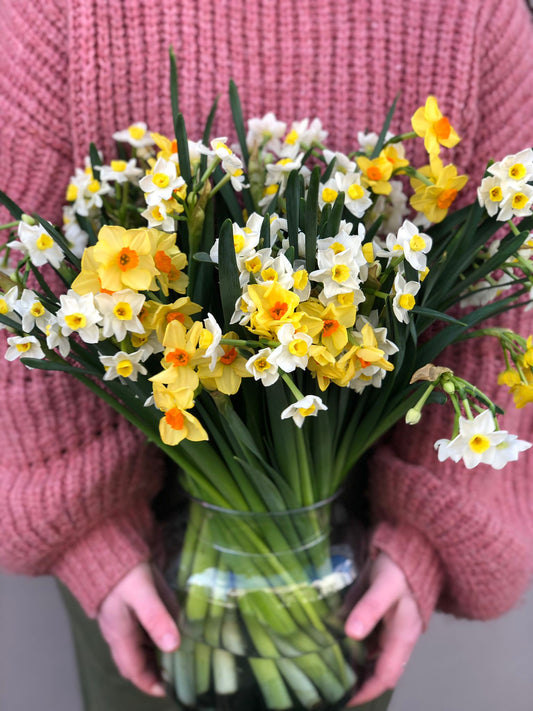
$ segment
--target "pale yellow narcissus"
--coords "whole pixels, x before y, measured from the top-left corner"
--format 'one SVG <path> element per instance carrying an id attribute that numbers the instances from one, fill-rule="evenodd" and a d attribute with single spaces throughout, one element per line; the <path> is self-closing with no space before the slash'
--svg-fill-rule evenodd
<path id="1" fill-rule="evenodd" d="M 92 255 L 97 265 L 97 273 L 103 288 L 110 291 L 118 291 L 124 288 L 130 288 L 138 291 L 151 289 L 155 287 L 155 278 L 159 273 L 154 262 L 152 230 L 144 228 L 127 230 L 119 226 L 103 226 L 99 233 L 97 242 L 92 251 Z"/>
<path id="2" fill-rule="evenodd" d="M 159 430 L 161 438 L 166 445 L 175 446 L 185 439 L 192 441 L 203 441 L 208 440 L 208 435 L 199 420 L 188 411 L 194 406 L 193 391 L 187 388 L 173 389 L 168 388 L 161 384 L 154 383 L 153 388 L 154 402 L 157 408 L 165 413 L 159 424 Z"/>
<path id="3" fill-rule="evenodd" d="M 424 138 L 424 144 L 427 151 L 430 155 L 439 153 L 441 145 L 447 148 L 455 146 L 461 139 L 451 125 L 449 119 L 443 115 L 439 108 L 437 100 L 434 96 L 428 96 L 425 105 L 417 110 L 411 120 L 413 129 L 417 135 Z"/>
<path id="4" fill-rule="evenodd" d="M 191 301 L 189 297 L 182 297 L 169 304 L 162 304 L 153 300 L 149 300 L 145 303 L 144 312 L 141 319 L 143 325 L 146 330 L 155 330 L 159 341 L 163 344 L 167 325 L 173 321 L 178 321 L 187 328 L 191 327 L 193 323 L 191 315 L 201 312 L 202 307 Z"/>
<path id="5" fill-rule="evenodd" d="M 357 375 L 360 370 L 365 368 L 370 365 L 375 365 L 387 371 L 393 371 L 394 365 L 385 359 L 385 351 L 378 347 L 378 342 L 373 329 L 368 322 L 362 328 L 360 332 L 362 339 L 362 343 L 353 345 L 337 362 L 338 367 L 342 370 L 342 376 L 333 381 L 341 387 L 347 386 L 352 379 Z"/>
<path id="6" fill-rule="evenodd" d="M 74 280 L 71 286 L 72 289 L 81 296 L 88 293 L 96 294 L 101 292 L 104 293 L 114 293 L 109 290 L 103 290 L 100 278 L 97 271 L 98 264 L 94 256 L 94 247 L 87 247 L 84 251 L 81 260 L 81 271 Z"/>
<path id="7" fill-rule="evenodd" d="M 209 390 L 217 390 L 227 395 L 233 395 L 239 390 L 242 378 L 253 376 L 246 368 L 246 359 L 238 353 L 237 348 L 230 344 L 221 343 L 224 353 L 219 357 L 213 370 L 210 369 L 209 363 L 203 361 L 198 370 L 200 380 L 203 386 Z M 237 339 L 238 335 L 233 332 L 227 332 L 222 339 Z"/>
<path id="8" fill-rule="evenodd" d="M 392 189 L 389 181 L 392 175 L 393 169 L 393 165 L 382 152 L 376 159 L 371 159 L 365 156 L 359 156 L 357 159 L 357 164 L 363 175 L 361 180 L 363 187 L 369 187 L 375 194 L 384 195 L 389 195 Z"/>
<path id="9" fill-rule="evenodd" d="M 255 334 L 269 338 L 275 337 L 278 330 L 284 323 L 292 323 L 297 328 L 303 313 L 295 311 L 300 301 L 298 296 L 292 292 L 284 288 L 275 281 L 262 284 L 248 285 L 246 293 L 257 309 L 252 314 L 248 329 Z"/>
<path id="10" fill-rule="evenodd" d="M 164 370 L 154 376 L 150 380 L 155 383 L 162 383 L 171 385 L 173 389 L 187 388 L 194 392 L 199 383 L 199 379 L 196 369 L 201 361 L 203 354 L 198 348 L 198 342 L 202 329 L 202 324 L 196 321 L 188 331 L 183 324 L 174 319 L 167 327 L 164 340 L 165 350 L 161 363 Z"/>
<path id="11" fill-rule="evenodd" d="M 354 305 L 342 305 L 331 302 L 325 306 L 315 298 L 302 303 L 300 307 L 307 317 L 312 317 L 313 323 L 317 320 L 319 331 L 321 343 L 336 357 L 344 348 L 348 341 L 347 329 L 353 326 L 356 318 L 357 310 Z M 307 326 L 307 320 L 305 316 L 302 320 L 302 326 Z M 315 333 L 308 328 L 310 335 L 315 339 Z"/>
<path id="12" fill-rule="evenodd" d="M 441 160 L 436 156 L 430 156 L 430 165 L 422 168 L 418 171 L 433 183 L 429 185 L 415 177 L 411 178 L 411 185 L 415 193 L 410 199 L 411 207 L 424 214 L 430 222 L 437 223 L 442 221 L 456 198 L 458 193 L 464 186 L 468 180 L 468 175 L 458 175 L 456 167 L 452 164 L 444 166 Z"/>
<path id="13" fill-rule="evenodd" d="M 154 229 L 150 234 L 155 241 L 153 245 L 154 263 L 159 273 L 157 277 L 157 281 L 165 296 L 168 296 L 169 288 L 178 293 L 185 293 L 188 285 L 189 278 L 183 271 L 187 265 L 187 257 L 179 248 L 176 244 L 176 234 L 167 234 Z"/>

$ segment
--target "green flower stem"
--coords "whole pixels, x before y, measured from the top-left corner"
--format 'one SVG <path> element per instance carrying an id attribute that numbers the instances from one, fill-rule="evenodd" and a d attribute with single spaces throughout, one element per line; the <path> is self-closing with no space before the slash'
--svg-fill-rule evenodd
<path id="1" fill-rule="evenodd" d="M 424 175 L 419 171 L 411 166 L 406 166 L 402 168 L 403 173 L 404 173 L 419 180 L 428 186 L 432 187 L 436 184 L 428 178 L 428 177 Z"/>
<path id="2" fill-rule="evenodd" d="M 222 696 L 229 695 L 236 693 L 238 688 L 238 682 L 235 656 L 226 650 L 218 649 L 213 650 L 213 673 L 215 690 L 217 694 Z"/>
<path id="3" fill-rule="evenodd" d="M 173 654 L 174 666 L 174 686 L 176 695 L 179 701 L 186 706 L 194 706 L 196 702 L 195 658 L 195 642 L 187 636 L 182 636 L 179 649 Z"/>
<path id="4" fill-rule="evenodd" d="M 217 155 L 212 164 L 208 167 L 200 178 L 198 183 L 195 186 L 192 192 L 195 194 L 199 192 L 216 168 L 221 162 L 221 160 Z"/>
<path id="5" fill-rule="evenodd" d="M 209 646 L 199 642 L 196 642 L 194 648 L 195 685 L 197 695 L 201 695 L 208 692 L 210 687 L 211 663 L 211 649 Z"/>
<path id="6" fill-rule="evenodd" d="M 311 709 L 320 705 L 322 700 L 315 686 L 306 674 L 290 659 L 284 658 L 276 661 L 277 666 L 285 680 L 302 705 L 307 709 Z"/>
<path id="7" fill-rule="evenodd" d="M 17 220 L 10 222 L 0 225 L 0 230 L 7 229 L 11 229 L 18 226 L 21 222 Z"/>
<path id="8" fill-rule="evenodd" d="M 338 702 L 347 692 L 351 686 L 344 686 L 331 669 L 324 661 L 321 655 L 314 653 L 295 657 L 294 662 L 301 671 L 303 671 L 310 680 L 311 678 L 325 700 L 332 704 Z"/>
<path id="9" fill-rule="evenodd" d="M 516 236 L 517 236 L 520 234 L 520 230 L 518 228 L 512 221 L 513 220 L 508 220 L 508 223 L 507 223 L 512 233 Z"/>
<path id="10" fill-rule="evenodd" d="M 292 707 L 292 701 L 282 677 L 274 661 L 270 659 L 251 658 L 249 662 L 253 672 L 260 687 L 267 708 L 277 711 L 283 711 Z"/>
<path id="11" fill-rule="evenodd" d="M 224 177 L 215 185 L 209 194 L 209 199 L 212 199 L 217 192 L 225 185 L 231 180 L 231 175 L 227 172 Z"/>
<path id="12" fill-rule="evenodd" d="M 385 146 L 397 143 L 402 142 L 409 139 L 415 138 L 419 135 L 413 131 L 412 132 L 408 132 L 400 134 L 389 139 L 385 142 L 384 146 Z"/>

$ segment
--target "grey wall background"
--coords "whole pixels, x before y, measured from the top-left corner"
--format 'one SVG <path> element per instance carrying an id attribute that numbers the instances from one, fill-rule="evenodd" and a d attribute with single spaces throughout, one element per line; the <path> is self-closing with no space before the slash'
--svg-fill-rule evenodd
<path id="1" fill-rule="evenodd" d="M 419 644 L 394 696 L 390 711 L 533 711 L 533 589 L 521 606 L 498 620 L 489 622 L 466 622 L 437 614 Z M 0 711 L 82 711 L 68 624 L 54 582 L 49 578 L 31 579 L 0 574 Z"/>

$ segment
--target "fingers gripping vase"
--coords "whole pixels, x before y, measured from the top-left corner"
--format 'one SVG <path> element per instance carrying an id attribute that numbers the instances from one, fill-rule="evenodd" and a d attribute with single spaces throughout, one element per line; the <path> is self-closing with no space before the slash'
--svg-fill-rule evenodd
<path id="1" fill-rule="evenodd" d="M 340 535 L 344 527 L 336 523 L 334 500 L 330 499 L 313 506 L 292 511 L 269 513 L 237 512 L 192 500 L 183 536 L 181 552 L 170 569 L 169 575 L 180 605 L 179 625 L 182 637 L 180 649 L 176 653 L 163 656 L 162 663 L 170 690 L 181 705 L 191 709 L 266 710 L 341 709 L 350 697 L 357 680 L 357 669 L 364 663 L 362 646 L 344 636 L 345 596 L 357 577 L 352 549 Z"/>

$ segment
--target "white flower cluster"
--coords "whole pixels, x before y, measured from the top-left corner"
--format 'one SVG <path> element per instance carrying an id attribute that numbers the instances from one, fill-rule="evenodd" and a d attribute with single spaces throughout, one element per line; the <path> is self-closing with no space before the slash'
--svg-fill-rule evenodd
<path id="1" fill-rule="evenodd" d="M 498 221 L 506 221 L 514 217 L 521 217 L 530 214 L 533 201 L 533 186 L 529 184 L 533 178 L 533 149 L 527 149 L 518 153 L 505 157 L 502 161 L 494 163 L 487 169 L 490 176 L 483 179 L 477 193 L 479 204 L 485 208 L 490 216 L 495 216 Z"/>
<path id="2" fill-rule="evenodd" d="M 41 343 L 51 350 L 57 349 L 64 359 L 69 355 L 71 348 L 69 337 L 75 334 L 83 343 L 96 344 L 106 339 L 113 338 L 119 343 L 125 339 L 128 333 L 142 335 L 145 331 L 139 318 L 146 297 L 130 289 L 126 289 L 109 294 L 104 293 L 80 295 L 71 290 L 60 296 L 60 306 L 56 313 L 50 313 L 32 290 L 24 289 L 19 299 L 16 285 L 4 295 L 0 295 L 0 313 L 20 325 L 26 335 L 8 337 L 8 347 L 5 358 L 11 361 L 21 357 L 40 359 L 46 358 Z M 103 380 L 109 380 L 120 376 L 136 381 L 139 374 L 145 375 L 148 370 L 141 364 L 156 352 L 161 352 L 163 348 L 156 338 L 152 336 L 134 352 L 128 353 L 121 350 L 113 355 L 99 354 L 99 358 L 106 371 Z M 32 335 L 36 330 L 42 335 Z M 1 323 L 0 328 L 7 328 Z"/>
<path id="3" fill-rule="evenodd" d="M 506 431 L 497 429 L 494 417 L 489 410 L 485 410 L 473 419 L 459 417 L 459 432 L 453 440 L 440 439 L 435 444 L 440 462 L 450 458 L 456 463 L 462 460 L 466 468 L 471 469 L 480 464 L 486 464 L 495 469 L 502 469 L 508 462 L 517 460 L 519 453 L 530 448 L 531 444 Z"/>

